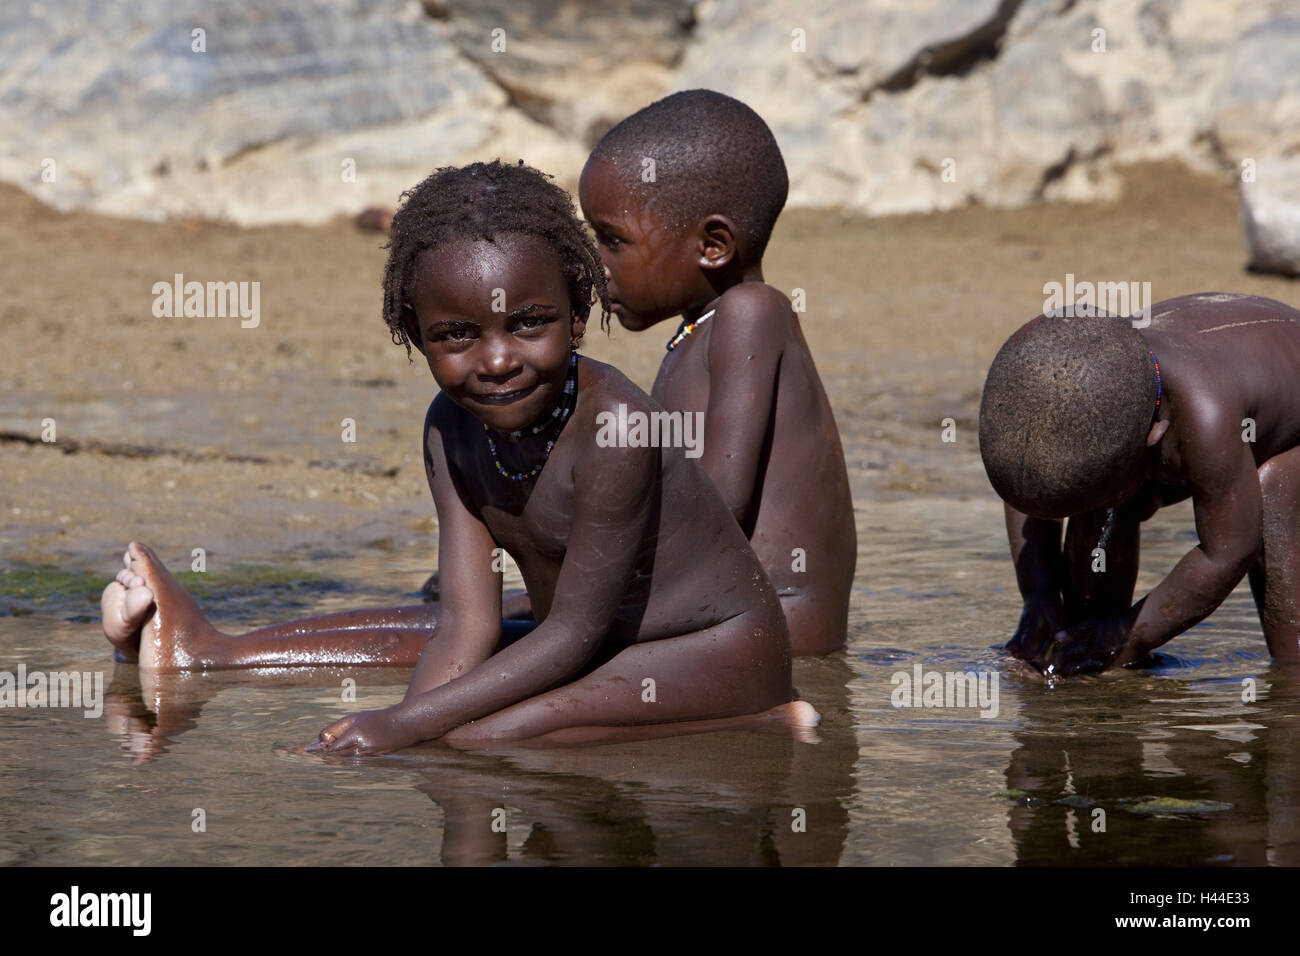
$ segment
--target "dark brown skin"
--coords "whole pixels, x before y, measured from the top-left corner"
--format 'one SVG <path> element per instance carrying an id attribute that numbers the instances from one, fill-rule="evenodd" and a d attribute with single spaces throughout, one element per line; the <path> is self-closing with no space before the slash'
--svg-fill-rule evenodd
<path id="1" fill-rule="evenodd" d="M 512 439 L 508 433 L 544 419 L 561 400 L 571 345 L 582 334 L 583 320 L 573 315 L 556 254 L 538 240 L 511 235 L 494 242 L 458 243 L 427 252 L 419 262 L 414 302 L 426 358 L 441 390 L 426 419 L 426 464 L 439 518 L 442 598 L 437 633 L 424 650 L 403 703 L 343 720 L 321 733 L 325 750 L 375 752 L 449 735 L 449 740 L 535 736 L 575 728 L 694 721 L 754 714 L 792 702 L 788 637 L 779 604 L 754 555 L 704 473 L 678 449 L 599 447 L 596 414 L 625 403 L 630 409 L 655 410 L 658 406 L 613 368 L 580 358 L 576 406 L 538 477 L 517 482 L 498 474 L 482 428 L 489 425 L 506 469 L 524 472 L 544 457 L 546 434 Z M 502 634 L 501 574 L 492 567 L 497 546 L 512 554 L 526 583 L 539 626 L 499 651 Z M 504 288 L 507 312 L 492 311 L 492 290 Z M 655 680 L 657 702 L 643 700 L 644 679 Z"/>
<path id="2" fill-rule="evenodd" d="M 1279 664 L 1300 664 L 1300 311 L 1266 298 L 1206 293 L 1153 304 L 1151 325 L 1140 331 L 1159 362 L 1164 393 L 1148 437 L 1149 454 L 1143 473 L 1115 476 L 1108 507 L 1070 517 L 1062 548 L 1062 520 L 1028 516 L 1007 503 L 1007 529 L 1025 610 L 1007 650 L 1049 674 L 1070 675 L 1133 663 L 1210 615 L 1249 572 L 1270 653 Z M 1139 559 L 1140 524 L 1162 506 L 1192 497 L 1199 542 L 1152 592 L 1130 607 Z M 1105 534 L 1106 573 L 1091 572 L 1091 553 Z M 1245 418 L 1255 420 L 1255 442 L 1243 441 Z M 1033 503 L 1017 502 L 1027 512 Z"/>
<path id="3" fill-rule="evenodd" d="M 668 410 L 705 413 L 702 465 L 748 538 L 782 601 L 796 655 L 823 653 L 843 645 L 846 638 L 848 601 L 856 560 L 856 530 L 845 462 L 833 414 L 797 318 L 786 295 L 764 284 L 760 260 L 749 255 L 742 225 L 712 214 L 686 228 L 669 226 L 652 210 L 639 206 L 620 185 L 615 168 L 594 156 L 583 171 L 579 187 L 580 203 L 600 242 L 613 311 L 625 329 L 643 331 L 679 315 L 689 324 L 713 308 L 715 314 L 665 356 L 653 388 L 653 396 Z"/>
<path id="4" fill-rule="evenodd" d="M 104 629 L 122 659 L 138 659 L 142 673 L 269 666 L 418 663 L 405 699 L 394 707 L 347 717 L 322 731 L 320 749 L 340 753 L 389 751 L 434 738 L 469 747 L 526 737 L 561 742 L 635 735 L 777 725 L 812 726 L 816 714 L 791 689 L 789 639 L 781 605 L 748 543 L 705 473 L 679 449 L 599 447 L 596 440 L 599 411 L 660 409 L 656 403 L 610 366 L 578 358 L 577 404 L 561 432 L 509 434 L 548 418 L 563 399 L 571 349 L 582 335 L 586 316 L 574 315 L 557 255 L 529 236 L 503 235 L 494 242 L 461 242 L 430 251 L 420 260 L 414 297 L 423 351 L 442 391 L 429 408 L 424 435 L 426 468 L 440 522 L 441 605 L 349 612 L 264 629 L 241 637 L 219 633 L 148 547 L 132 542 L 125 569 L 104 593 Z M 524 577 L 537 622 L 503 622 L 499 547 L 511 553 Z M 518 474 L 545 460 L 538 476 L 515 481 L 498 473 L 483 430 L 487 424 L 505 469 Z M 493 311 L 497 289 L 504 290 L 507 311 Z M 654 680 L 654 700 L 647 700 L 645 679 Z"/>

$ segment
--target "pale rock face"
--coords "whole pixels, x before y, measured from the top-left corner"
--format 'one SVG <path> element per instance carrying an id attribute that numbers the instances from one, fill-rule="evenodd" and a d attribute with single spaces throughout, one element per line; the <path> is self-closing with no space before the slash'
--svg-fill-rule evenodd
<path id="1" fill-rule="evenodd" d="M 521 3 L 517 0 L 440 0 L 440 10 L 457 50 L 506 92 L 510 105 L 538 123 L 590 150 L 605 131 L 629 113 L 659 98 L 670 82 L 671 70 L 684 54 L 693 23 L 692 4 L 684 0 L 556 0 Z"/>
<path id="2" fill-rule="evenodd" d="M 1300 0 L 822 0 L 607 0 L 247 0 L 235 5 L 196 0 L 135 0 L 126 6 L 86 0 L 26 0 L 0 8 L 0 180 L 16 183 L 52 205 L 146 218 L 201 216 L 242 223 L 316 222 L 386 204 L 438 166 L 497 158 L 528 161 L 573 188 L 590 146 L 617 120 L 671 91 L 703 86 L 736 95 L 772 125 L 791 173 L 791 206 L 836 207 L 873 215 L 946 209 L 973 202 L 1007 207 L 1041 199 L 1094 200 L 1119 194 L 1118 166 L 1171 157 L 1203 171 L 1238 176 L 1245 157 L 1260 163 L 1300 153 Z M 1244 189 L 1243 222 L 1271 223 L 1278 194 Z"/>
<path id="3" fill-rule="evenodd" d="M 1228 55 L 1226 82 L 1219 86 L 1213 101 L 1213 129 L 1220 151 L 1227 157 L 1287 156 L 1300 152 L 1300 9 L 1295 16 L 1274 18 L 1256 24 L 1243 32 Z"/>
<path id="4" fill-rule="evenodd" d="M 19 15 L 10 4 L 0 27 L 0 57 L 7 65 L 0 78 L 0 176 L 23 185 L 58 208 L 86 207 L 103 212 L 152 218 L 174 215 L 214 216 L 248 224 L 275 220 L 319 221 L 380 199 L 386 202 L 433 166 L 488 147 L 495 123 L 467 123 L 468 116 L 493 117 L 507 107 L 505 94 L 460 57 L 443 27 L 407 4 L 313 0 L 218 5 L 192 0 L 138 0 L 128 5 L 48 0 L 29 5 L 43 16 Z M 42 157 L 55 160 L 55 182 L 41 181 Z M 355 182 L 344 177 L 346 160 L 355 161 Z"/>
<path id="5" fill-rule="evenodd" d="M 1241 200 L 1240 208 L 1242 225 L 1250 255 L 1250 266 L 1256 270 L 1294 276 L 1300 275 L 1300 157 L 1283 160 L 1261 160 L 1254 171 L 1254 182 L 1243 182 L 1240 188 Z"/>

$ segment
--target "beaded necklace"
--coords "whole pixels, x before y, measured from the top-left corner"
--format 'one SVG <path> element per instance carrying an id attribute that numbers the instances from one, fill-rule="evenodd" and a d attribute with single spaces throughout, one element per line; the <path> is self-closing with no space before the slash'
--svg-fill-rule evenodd
<path id="1" fill-rule="evenodd" d="M 1149 350 L 1149 353 L 1154 363 L 1157 381 L 1157 395 L 1155 407 L 1155 411 L 1158 416 L 1162 394 L 1162 382 L 1159 364 L 1153 351 Z"/>
<path id="2" fill-rule="evenodd" d="M 683 323 L 675 337 L 666 346 L 667 351 L 671 352 L 687 337 L 700 326 L 715 314 L 716 309 L 713 309 L 697 318 L 695 321 L 689 324 Z"/>
<path id="3" fill-rule="evenodd" d="M 528 429 L 517 430 L 510 433 L 512 437 L 517 438 L 523 435 L 526 430 L 530 436 L 558 424 L 557 436 L 572 413 L 575 402 L 570 401 L 576 393 L 577 352 L 571 350 L 569 368 L 563 390 L 563 399 L 543 422 Z M 552 439 L 547 442 L 542 461 L 529 471 L 514 473 L 507 470 L 502 463 L 488 425 L 483 422 L 483 427 L 496 468 L 499 474 L 512 480 L 523 480 L 536 477 L 541 471 L 549 457 L 556 439 Z"/>

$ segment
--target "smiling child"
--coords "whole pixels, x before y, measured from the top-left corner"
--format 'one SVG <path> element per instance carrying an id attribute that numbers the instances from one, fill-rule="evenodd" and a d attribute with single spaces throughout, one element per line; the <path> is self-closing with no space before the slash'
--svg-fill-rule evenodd
<path id="1" fill-rule="evenodd" d="M 385 284 L 385 318 L 395 342 L 422 351 L 441 390 L 430 406 L 424 425 L 424 461 L 439 520 L 440 606 L 333 615 L 233 638 L 216 631 L 147 547 L 132 543 L 125 570 L 104 594 L 104 630 L 122 653 L 157 671 L 286 664 L 395 663 L 418 641 L 423 648 L 405 699 L 394 707 L 347 717 L 320 733 L 321 748 L 335 752 L 383 752 L 439 737 L 457 743 L 558 735 L 566 739 L 634 725 L 676 724 L 672 731 L 780 720 L 806 727 L 816 715 L 791 689 L 789 639 L 779 602 L 752 550 L 702 469 L 678 449 L 603 446 L 596 441 L 598 416 L 621 405 L 650 414 L 661 408 L 613 368 L 580 357 L 576 351 L 591 304 L 605 299 L 599 258 L 565 193 L 532 168 L 492 163 L 439 171 L 409 192 L 394 219 Z M 536 623 L 502 622 L 500 548 L 515 558 L 526 584 Z"/>

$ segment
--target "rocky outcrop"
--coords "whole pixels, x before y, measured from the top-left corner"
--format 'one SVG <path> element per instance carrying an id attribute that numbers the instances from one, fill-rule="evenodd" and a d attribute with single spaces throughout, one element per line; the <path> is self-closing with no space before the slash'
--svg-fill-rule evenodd
<path id="1" fill-rule="evenodd" d="M 1251 256 L 1250 267 L 1256 270 L 1300 277 L 1300 156 L 1287 160 L 1261 161 L 1241 186 L 1241 222 Z"/>
<path id="2" fill-rule="evenodd" d="M 508 94 L 460 52 L 449 25 L 428 17 L 419 4 L 370 0 L 259 0 L 226 6 L 195 0 L 137 0 L 125 5 L 66 0 L 6 6 L 0 38 L 0 178 L 19 183 L 57 208 L 83 207 L 126 216 L 209 215 L 247 224 L 289 220 L 316 222 L 378 202 L 387 203 L 434 167 L 488 153 L 524 151 L 542 165 L 560 169 L 581 161 L 583 150 L 510 106 Z"/>
<path id="3" fill-rule="evenodd" d="M 849 5 L 833 0 L 700 0 L 252 0 L 227 6 L 198 0 L 138 0 L 123 6 L 84 0 L 34 0 L 0 10 L 0 175 L 53 205 L 131 216 L 204 216 L 250 224 L 277 221 L 315 222 L 394 199 L 434 167 L 482 158 L 524 158 L 572 186 L 591 145 L 617 119 L 672 90 L 704 86 L 739 96 L 767 118 L 782 145 L 791 174 L 791 205 L 847 208 L 872 215 L 948 208 L 972 202 L 1010 206 L 1038 199 L 1094 199 L 1118 194 L 1118 165 L 1174 157 L 1196 168 L 1237 175 L 1246 159 L 1258 164 L 1300 153 L 1300 0 L 880 0 Z"/>

